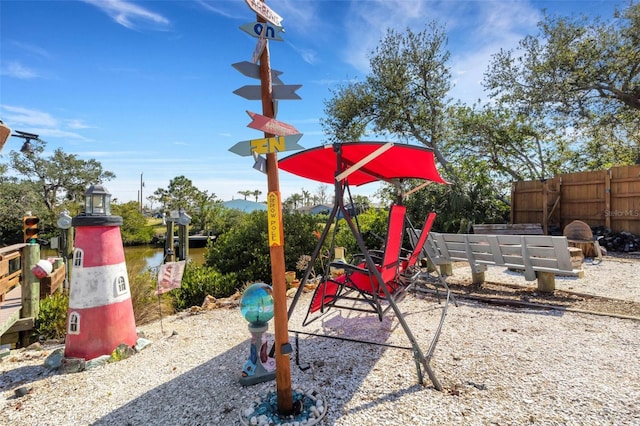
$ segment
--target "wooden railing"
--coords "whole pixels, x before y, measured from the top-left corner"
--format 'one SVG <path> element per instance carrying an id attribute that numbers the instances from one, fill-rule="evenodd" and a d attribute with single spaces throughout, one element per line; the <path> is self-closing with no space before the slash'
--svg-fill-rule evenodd
<path id="1" fill-rule="evenodd" d="M 6 294 L 20 283 L 22 274 L 21 261 L 21 251 L 25 244 L 15 244 L 7 247 L 0 248 L 0 302 L 4 302 L 6 298 Z"/>
<path id="2" fill-rule="evenodd" d="M 40 280 L 34 276 L 31 270 L 40 259 L 40 247 L 36 244 L 26 244 L 22 243 L 0 248 L 0 344 L 10 343 L 14 344 L 21 340 L 23 345 L 27 344 L 35 324 L 35 320 L 38 316 L 40 300 L 62 289 L 66 274 L 66 269 L 64 264 L 61 260 L 54 263 L 54 270 L 50 275 Z"/>

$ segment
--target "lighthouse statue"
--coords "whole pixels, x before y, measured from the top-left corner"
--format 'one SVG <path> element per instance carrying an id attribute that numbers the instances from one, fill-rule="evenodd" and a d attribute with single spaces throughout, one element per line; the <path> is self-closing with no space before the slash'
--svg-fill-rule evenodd
<path id="1" fill-rule="evenodd" d="M 103 355 L 110 355 L 121 343 L 134 347 L 137 341 L 137 335 L 120 229 L 123 217 L 110 215 L 110 202 L 111 194 L 101 185 L 91 185 L 85 193 L 85 212 L 73 218 L 72 223 L 76 230 L 75 234 L 73 260 L 73 272 L 71 281 L 65 347 L 65 357 L 90 360 Z"/>

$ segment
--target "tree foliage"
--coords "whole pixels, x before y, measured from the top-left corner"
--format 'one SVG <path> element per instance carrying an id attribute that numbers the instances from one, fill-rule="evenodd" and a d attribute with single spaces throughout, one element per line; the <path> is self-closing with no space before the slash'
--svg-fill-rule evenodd
<path id="1" fill-rule="evenodd" d="M 526 36 L 515 50 L 502 50 L 495 55 L 485 76 L 484 84 L 493 98 L 522 114 L 539 116 L 558 127 L 570 129 L 570 135 L 578 144 L 577 148 L 590 155 L 607 156 L 605 163 L 610 160 L 625 164 L 640 145 L 640 3 L 630 2 L 626 10 L 616 11 L 613 20 L 603 22 L 598 18 L 591 20 L 584 16 L 567 17 L 546 15 L 539 25 L 539 34 Z M 583 158 L 581 164 L 587 166 L 601 166 L 597 163 L 591 164 Z"/>
<path id="2" fill-rule="evenodd" d="M 325 103 L 325 118 L 321 123 L 331 142 L 359 140 L 370 132 L 391 135 L 400 139 L 417 141 L 433 150 L 440 164 L 446 167 L 447 161 L 440 148 L 444 137 L 444 125 L 448 92 L 450 88 L 450 71 L 447 62 L 450 55 L 446 47 L 447 39 L 443 28 L 432 21 L 422 32 L 415 33 L 409 28 L 404 35 L 391 29 L 370 56 L 371 72 L 364 82 L 353 81 L 341 86 L 333 92 L 333 97 Z"/>
<path id="3" fill-rule="evenodd" d="M 240 283 L 244 283 L 260 281 L 267 283 L 271 282 L 270 253 L 268 242 L 267 211 L 255 211 L 251 213 L 243 215 L 238 224 L 220 236 L 212 246 L 207 250 L 206 259 L 206 265 L 211 266 L 223 274 L 235 272 Z M 295 270 L 296 264 L 301 254 L 311 254 L 318 240 L 313 231 L 318 231 L 324 223 L 317 216 L 285 212 L 283 215 L 285 266 L 287 270 Z"/>
<path id="4" fill-rule="evenodd" d="M 63 200 L 73 201 L 81 201 L 86 189 L 92 184 L 102 183 L 115 177 L 114 173 L 102 170 L 102 166 L 96 159 L 82 160 L 73 154 L 66 154 L 59 148 L 54 151 L 53 155 L 46 158 L 43 154 L 47 143 L 41 140 L 32 140 L 33 153 L 10 152 L 10 167 L 18 173 L 21 177 L 34 185 L 46 208 L 52 213 Z"/>
<path id="5" fill-rule="evenodd" d="M 178 176 L 171 179 L 167 188 L 160 188 L 156 189 L 150 198 L 161 203 L 163 211 L 178 211 L 183 210 L 192 217 L 191 226 L 194 230 L 204 230 L 209 229 L 208 217 L 211 215 L 215 205 L 220 203 L 215 194 L 210 194 L 205 190 L 201 190 L 196 187 L 191 180 L 184 176 Z"/>
<path id="6" fill-rule="evenodd" d="M 567 172 L 572 159 L 572 155 L 565 137 L 543 121 L 531 116 L 516 113 L 499 105 L 487 105 L 483 107 L 457 105 L 449 109 L 449 130 L 451 136 L 444 145 L 450 160 L 460 165 L 469 159 L 485 163 L 490 167 L 492 179 L 498 183 L 508 181 L 545 179 L 558 173 Z M 477 168 L 466 169 L 464 174 L 468 176 L 468 172 L 477 170 Z M 461 175 L 461 170 L 456 175 Z"/>
<path id="7" fill-rule="evenodd" d="M 122 204 L 112 204 L 112 214 L 123 217 L 123 224 L 120 228 L 123 244 L 127 245 L 146 244 L 150 243 L 154 235 L 154 231 L 152 227 L 147 225 L 147 220 L 145 216 L 139 212 L 139 206 L 137 201 L 132 201 Z"/>

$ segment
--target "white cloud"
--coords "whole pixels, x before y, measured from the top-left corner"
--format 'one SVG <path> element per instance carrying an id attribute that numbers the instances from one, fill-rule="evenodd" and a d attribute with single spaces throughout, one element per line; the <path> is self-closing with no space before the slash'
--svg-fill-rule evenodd
<path id="1" fill-rule="evenodd" d="M 80 141 L 88 141 L 91 140 L 71 130 L 87 128 L 90 126 L 82 124 L 82 120 L 72 119 L 58 119 L 47 112 L 16 106 L 1 104 L 0 109 L 4 122 L 14 129 L 23 130 L 31 133 L 38 134 L 41 138 L 45 140 L 49 137 L 69 139 Z"/>
<path id="2" fill-rule="evenodd" d="M 141 26 L 147 27 L 150 25 L 156 29 L 167 29 L 170 25 L 170 21 L 163 16 L 125 0 L 81 0 L 87 3 L 93 5 L 107 14 L 117 23 L 129 29 L 137 29 Z"/>
<path id="3" fill-rule="evenodd" d="M 4 75 L 15 78 L 26 80 L 38 78 L 41 76 L 34 70 L 25 66 L 19 62 L 15 61 L 11 61 L 2 67 L 1 71 L 2 75 Z"/>
<path id="4" fill-rule="evenodd" d="M 4 118 L 2 119 L 7 123 L 11 123 L 12 126 L 17 127 L 23 126 L 26 127 L 37 127 L 52 128 L 58 126 L 58 121 L 48 113 L 40 111 L 19 107 L 7 105 L 0 105 L 0 109 Z"/>
<path id="5" fill-rule="evenodd" d="M 11 44 L 19 49 L 24 52 L 32 54 L 32 56 L 35 56 L 47 59 L 51 59 L 51 54 L 46 50 L 38 46 L 22 42 L 16 41 L 12 41 Z"/>
<path id="6" fill-rule="evenodd" d="M 70 120 L 65 120 L 65 123 L 68 128 L 73 129 L 83 129 L 92 128 L 92 126 L 85 124 L 82 120 L 78 119 L 68 119 Z"/>

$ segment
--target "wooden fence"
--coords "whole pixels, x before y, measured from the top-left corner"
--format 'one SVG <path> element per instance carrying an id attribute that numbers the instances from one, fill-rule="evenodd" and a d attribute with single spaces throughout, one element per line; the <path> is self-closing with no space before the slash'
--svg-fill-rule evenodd
<path id="1" fill-rule="evenodd" d="M 560 232 L 568 224 L 574 220 L 581 220 L 593 227 L 604 226 L 615 232 L 626 231 L 640 236 L 640 165 L 614 167 L 608 170 L 574 173 L 559 175 L 544 182 L 538 181 L 521 181 L 512 183 L 511 206 L 511 223 L 541 223 L 546 234 Z"/>

